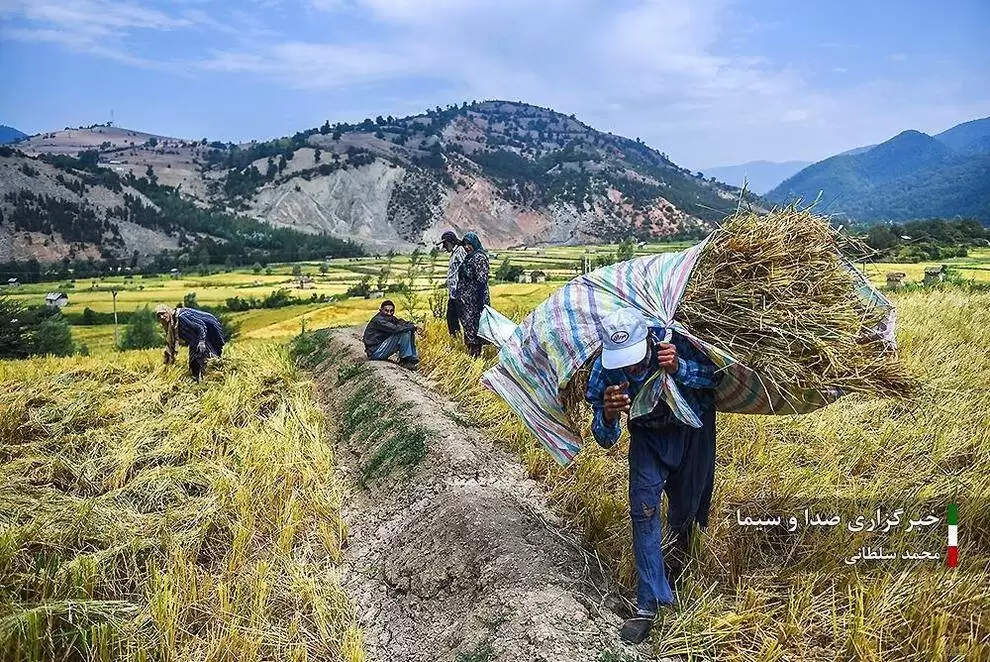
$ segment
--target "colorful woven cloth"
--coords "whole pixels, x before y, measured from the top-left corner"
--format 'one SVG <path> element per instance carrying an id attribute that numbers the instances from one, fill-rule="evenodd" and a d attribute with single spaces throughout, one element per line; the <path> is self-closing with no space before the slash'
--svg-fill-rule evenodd
<path id="1" fill-rule="evenodd" d="M 707 240 L 686 250 L 638 258 L 606 267 L 572 280 L 536 308 L 501 346 L 498 364 L 483 374 L 482 382 L 500 395 L 560 464 L 567 466 L 581 448 L 581 436 L 571 425 L 559 396 L 560 390 L 600 348 L 601 320 L 609 313 L 621 307 L 640 308 L 650 323 L 676 329 L 704 352 L 725 372 L 716 393 L 715 406 L 721 412 L 776 414 L 806 413 L 822 407 L 843 395 L 838 391 L 799 391 L 778 389 L 728 354 L 696 338 L 673 318 L 691 273 Z M 686 403 L 676 383 L 665 373 L 659 373 L 641 391 L 631 406 L 631 419 L 652 411 L 662 397 L 678 419 L 688 426 L 701 427 L 701 422 Z M 858 291 L 866 300 L 889 311 L 883 328 L 876 330 L 893 343 L 893 307 L 851 264 L 846 266 L 853 271 Z"/>

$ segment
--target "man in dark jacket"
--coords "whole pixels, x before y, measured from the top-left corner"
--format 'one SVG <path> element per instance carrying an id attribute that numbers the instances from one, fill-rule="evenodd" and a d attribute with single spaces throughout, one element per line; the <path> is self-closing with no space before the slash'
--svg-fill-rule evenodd
<path id="1" fill-rule="evenodd" d="M 394 354 L 398 353 L 400 365 L 410 369 L 415 369 L 419 361 L 415 343 L 416 324 L 396 317 L 394 303 L 387 299 L 381 304 L 379 312 L 368 323 L 364 332 L 363 340 L 368 358 L 372 360 L 386 360 Z"/>

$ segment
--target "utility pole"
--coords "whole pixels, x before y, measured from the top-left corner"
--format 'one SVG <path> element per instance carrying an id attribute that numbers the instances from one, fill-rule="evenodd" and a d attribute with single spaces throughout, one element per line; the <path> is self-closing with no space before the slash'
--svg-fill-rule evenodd
<path id="1" fill-rule="evenodd" d="M 111 292 L 113 300 L 114 328 L 115 347 L 120 348 L 118 326 L 117 312 L 116 301 L 118 291 L 117 289 L 112 289 Z"/>

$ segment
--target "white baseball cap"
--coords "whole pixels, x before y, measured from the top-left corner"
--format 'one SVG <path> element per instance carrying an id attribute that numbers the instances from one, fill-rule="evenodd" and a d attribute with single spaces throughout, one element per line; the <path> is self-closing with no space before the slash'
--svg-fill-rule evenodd
<path id="1" fill-rule="evenodd" d="M 626 307 L 616 310 L 605 317 L 602 324 L 602 340 L 603 344 L 602 359 L 602 366 L 607 369 L 619 369 L 639 363 L 646 355 L 648 347 L 647 339 L 649 331 L 645 317 L 639 309 Z"/>

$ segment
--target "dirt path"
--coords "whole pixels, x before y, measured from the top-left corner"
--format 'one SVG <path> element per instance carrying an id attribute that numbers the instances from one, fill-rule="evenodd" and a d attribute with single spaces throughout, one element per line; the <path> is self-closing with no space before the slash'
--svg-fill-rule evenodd
<path id="1" fill-rule="evenodd" d="M 340 425 L 336 458 L 345 483 L 344 520 L 349 528 L 342 582 L 356 607 L 365 635 L 369 660 L 401 662 L 447 660 L 462 662 L 541 660 L 552 661 L 612 661 L 636 659 L 633 651 L 619 642 L 616 632 L 621 619 L 606 606 L 616 601 L 607 572 L 548 508 L 537 484 L 526 477 L 519 463 L 476 431 L 455 421 L 454 405 L 437 398 L 425 378 L 386 362 L 366 362 L 355 331 L 332 331 L 326 360 L 315 370 L 321 397 Z M 382 410 L 401 411 L 402 423 L 382 421 Z M 359 420 L 362 428 L 378 426 L 368 439 L 357 433 Z M 376 470 L 394 463 L 388 474 L 369 478 Z"/>

